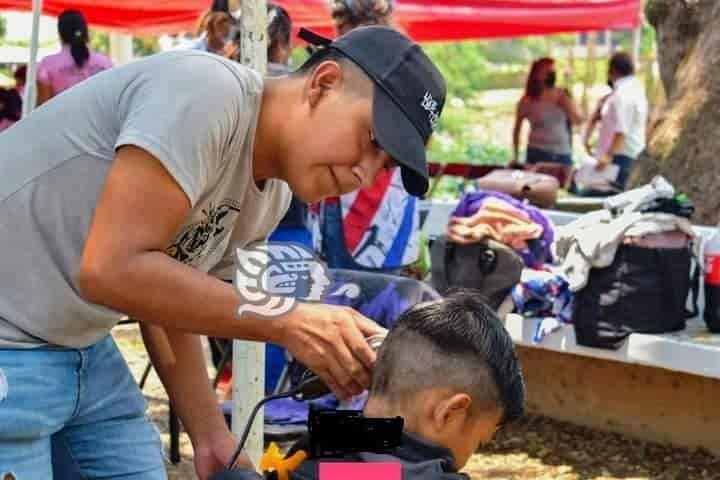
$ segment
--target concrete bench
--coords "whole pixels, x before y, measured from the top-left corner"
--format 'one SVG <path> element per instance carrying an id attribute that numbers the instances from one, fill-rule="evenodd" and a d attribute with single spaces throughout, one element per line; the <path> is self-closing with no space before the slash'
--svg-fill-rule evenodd
<path id="1" fill-rule="evenodd" d="M 720 456 L 720 335 L 709 334 L 701 318 L 689 320 L 685 331 L 660 335 L 632 334 L 619 351 L 614 351 L 584 347 L 577 344 L 573 325 L 566 325 L 545 337 L 541 343 L 534 343 L 533 338 L 539 319 L 527 319 L 511 313 L 505 320 L 506 328 L 515 342 L 521 360 L 528 389 L 528 405 L 531 410 L 552 417 L 591 427 L 615 431 L 648 440 L 690 447 L 703 447 Z M 424 233 L 430 238 L 444 234 L 449 217 L 457 202 L 424 202 L 421 208 L 425 211 Z M 557 226 L 566 225 L 579 215 L 567 212 L 547 211 L 549 216 Z M 697 226 L 696 231 L 704 237 L 713 232 L 712 228 Z"/>

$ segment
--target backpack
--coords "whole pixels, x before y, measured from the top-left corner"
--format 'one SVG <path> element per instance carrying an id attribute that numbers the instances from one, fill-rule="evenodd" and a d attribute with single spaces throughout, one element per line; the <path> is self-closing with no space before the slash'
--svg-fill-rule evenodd
<path id="1" fill-rule="evenodd" d="M 697 300 L 699 289 L 699 267 L 691 276 L 692 254 L 691 247 L 677 248 L 650 248 L 621 244 L 610 267 L 591 269 L 586 287 L 575 293 L 572 314 L 577 343 L 584 346 L 617 350 L 631 333 L 664 333 L 684 330 L 687 317 L 697 316 Z M 686 305 L 689 292 L 693 292 L 694 312 L 687 312 Z"/>
<path id="2" fill-rule="evenodd" d="M 474 289 L 480 293 L 491 308 L 497 310 L 509 294 L 511 290 L 520 280 L 524 264 L 523 260 L 511 247 L 491 239 L 485 239 L 478 243 L 463 245 L 450 241 L 443 235 L 434 240 L 430 248 L 431 256 L 431 281 L 433 286 L 441 295 L 445 295 L 453 287 Z"/>

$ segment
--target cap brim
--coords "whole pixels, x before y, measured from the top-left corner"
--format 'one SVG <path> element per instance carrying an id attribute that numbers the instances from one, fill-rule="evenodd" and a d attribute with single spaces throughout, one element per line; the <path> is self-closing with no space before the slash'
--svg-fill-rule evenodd
<path id="1" fill-rule="evenodd" d="M 376 86 L 373 103 L 373 132 L 378 143 L 401 168 L 403 184 L 407 192 L 414 196 L 421 197 L 427 192 L 429 186 L 425 142 L 415 127 L 403 112 L 383 89 Z"/>

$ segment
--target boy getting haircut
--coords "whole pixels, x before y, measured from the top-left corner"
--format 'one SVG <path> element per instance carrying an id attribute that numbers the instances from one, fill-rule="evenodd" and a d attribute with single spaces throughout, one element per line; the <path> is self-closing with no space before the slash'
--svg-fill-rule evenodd
<path id="1" fill-rule="evenodd" d="M 318 463 L 332 461 L 355 462 L 401 462 L 404 480 L 429 479 L 458 479 L 467 477 L 458 472 L 481 445 L 488 442 L 499 428 L 519 418 L 524 410 L 524 385 L 521 370 L 510 338 L 497 314 L 480 300 L 476 292 L 465 290 L 454 293 L 442 300 L 416 305 L 401 316 L 380 349 L 367 404 L 364 411 L 366 417 L 377 418 L 403 417 L 405 422 L 402 445 L 389 454 L 353 453 L 341 458 L 316 458 L 305 462 L 293 475 L 294 480 L 316 479 Z"/>

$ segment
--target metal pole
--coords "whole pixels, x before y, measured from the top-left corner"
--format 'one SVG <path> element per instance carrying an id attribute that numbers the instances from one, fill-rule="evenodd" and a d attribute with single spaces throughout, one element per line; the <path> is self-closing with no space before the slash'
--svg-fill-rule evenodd
<path id="1" fill-rule="evenodd" d="M 131 62 L 133 59 L 133 39 L 132 35 L 113 32 L 109 34 L 110 56 L 115 66 L 119 66 Z"/>
<path id="2" fill-rule="evenodd" d="M 234 340 L 233 345 L 233 403 L 232 430 L 237 436 L 241 434 L 254 406 L 264 397 L 265 375 L 265 343 L 240 341 Z M 242 3 L 241 28 L 241 63 L 265 75 L 267 59 L 266 34 L 266 0 L 248 0 Z M 245 448 L 254 465 L 258 468 L 263 450 L 263 437 L 264 414 L 262 408 L 256 418 Z"/>
<path id="3" fill-rule="evenodd" d="M 33 0 L 32 4 L 33 12 L 32 35 L 31 33 L 30 54 L 26 83 L 25 98 L 23 102 L 23 107 L 22 116 L 25 117 L 35 108 L 37 97 L 37 88 L 36 84 L 37 72 L 37 56 L 39 40 L 39 23 L 42 10 L 43 0 Z"/>

